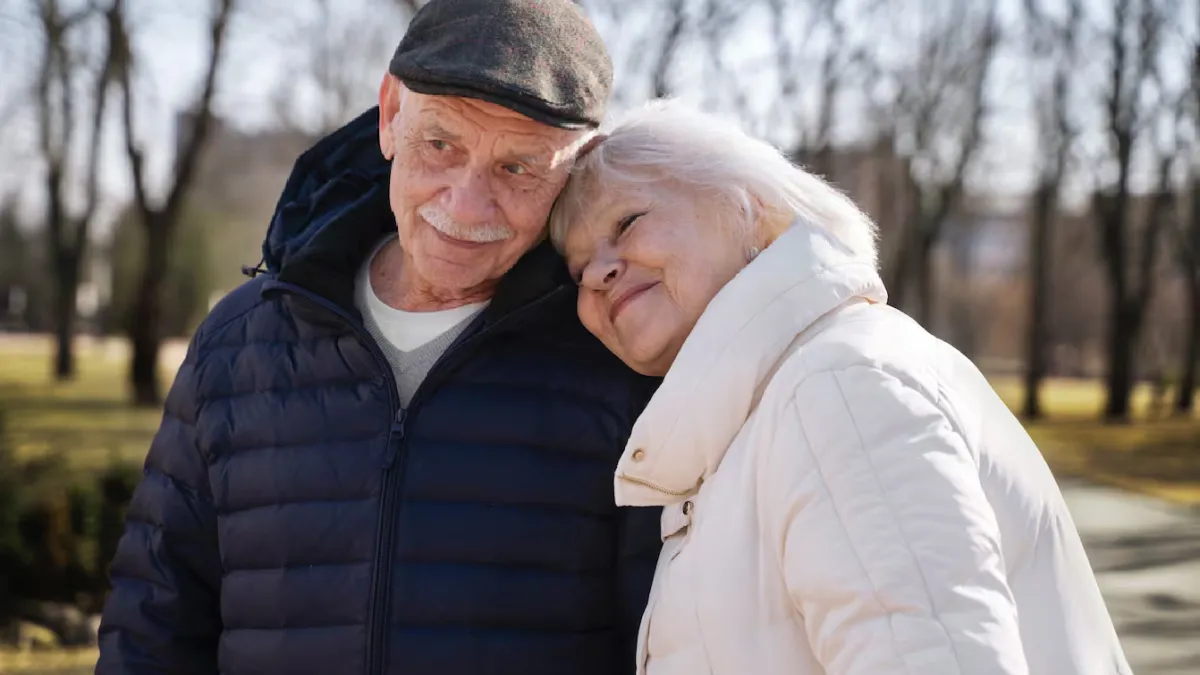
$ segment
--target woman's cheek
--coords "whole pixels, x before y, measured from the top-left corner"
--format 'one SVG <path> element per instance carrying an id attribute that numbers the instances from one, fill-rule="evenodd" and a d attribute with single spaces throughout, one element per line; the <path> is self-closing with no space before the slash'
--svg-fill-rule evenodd
<path id="1" fill-rule="evenodd" d="M 600 321 L 599 304 L 592 292 L 581 289 L 577 305 L 577 309 L 581 322 L 588 331 L 599 337 L 605 333 L 604 328 Z"/>

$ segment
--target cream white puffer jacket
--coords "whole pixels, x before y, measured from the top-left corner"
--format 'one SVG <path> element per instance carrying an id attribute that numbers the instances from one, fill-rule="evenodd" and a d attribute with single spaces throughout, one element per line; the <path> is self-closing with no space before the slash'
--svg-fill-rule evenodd
<path id="1" fill-rule="evenodd" d="M 874 266 L 852 260 L 824 235 L 798 224 L 768 248 L 715 297 L 635 428 L 616 472 L 616 497 L 619 505 L 663 505 L 664 547 L 640 634 L 638 673 L 649 675 L 1127 675 L 1130 671 L 1061 493 L 1036 446 L 969 360 L 890 307 Z"/>

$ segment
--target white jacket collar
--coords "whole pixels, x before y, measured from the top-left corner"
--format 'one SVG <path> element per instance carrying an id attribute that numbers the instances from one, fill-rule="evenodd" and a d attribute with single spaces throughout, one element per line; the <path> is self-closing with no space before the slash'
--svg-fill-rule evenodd
<path id="1" fill-rule="evenodd" d="M 618 464 L 614 483 L 617 505 L 651 506 L 675 503 L 695 493 L 716 468 L 755 405 L 756 393 L 796 337 L 822 316 L 856 298 L 885 303 L 887 294 L 873 264 L 851 257 L 842 246 L 821 231 L 798 222 L 732 279 L 713 299 L 684 344 L 674 364 L 632 430 L 630 440 Z"/>

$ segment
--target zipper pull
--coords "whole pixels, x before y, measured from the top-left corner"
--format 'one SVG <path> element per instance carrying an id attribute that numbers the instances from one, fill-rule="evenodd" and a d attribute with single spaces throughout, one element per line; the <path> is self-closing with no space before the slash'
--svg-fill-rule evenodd
<path id="1" fill-rule="evenodd" d="M 391 426 L 388 447 L 386 450 L 382 469 L 387 470 L 392 468 L 399 451 L 398 441 L 404 439 L 405 429 L 406 410 L 402 408 L 397 411 L 396 416 Z"/>

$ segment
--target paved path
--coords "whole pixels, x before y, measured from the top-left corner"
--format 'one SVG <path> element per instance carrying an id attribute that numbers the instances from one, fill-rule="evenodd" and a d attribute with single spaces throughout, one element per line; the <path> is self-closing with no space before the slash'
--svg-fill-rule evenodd
<path id="1" fill-rule="evenodd" d="M 1200 675 L 1200 511 L 1171 507 L 1159 501 L 1111 489 L 1064 483 L 1063 490 L 1083 540 L 1135 675 Z"/>

